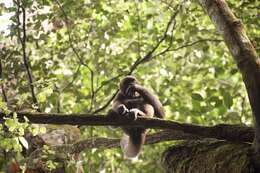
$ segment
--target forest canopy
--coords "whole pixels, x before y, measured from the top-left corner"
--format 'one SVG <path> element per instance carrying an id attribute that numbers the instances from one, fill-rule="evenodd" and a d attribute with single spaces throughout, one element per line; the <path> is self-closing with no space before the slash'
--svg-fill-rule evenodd
<path id="1" fill-rule="evenodd" d="M 184 123 L 190 123 L 205 126 L 211 126 L 222 124 L 253 126 L 253 117 L 246 90 L 241 74 L 223 38 L 198 2 L 187 0 L 138 0 L 134 1 L 124 0 L 45 0 L 39 1 L 27 0 L 0 1 L 0 50 L 0 84 L 1 90 L 0 111 L 7 114 L 11 112 L 32 112 L 72 114 L 105 115 L 111 108 L 111 102 L 118 89 L 119 82 L 124 76 L 133 75 L 146 87 L 160 98 L 166 113 L 166 119 Z M 22 123 L 18 121 L 17 113 L 5 117 L 5 121 L 1 124 L 0 141 L 0 162 L 3 170 L 8 162 L 14 158 L 23 164 L 29 156 L 25 156 L 23 151 L 28 148 L 29 142 L 28 133 L 33 136 L 58 133 L 67 134 L 66 138 L 57 135 L 55 139 L 56 144 L 62 137 L 62 144 L 73 144 L 78 141 L 99 138 L 119 138 L 123 135 L 121 128 L 111 129 L 107 126 L 34 125 L 26 120 Z M 139 159 L 134 163 L 124 159 L 119 147 L 114 148 L 104 147 L 87 149 L 80 153 L 80 161 L 74 158 L 66 159 L 66 172 L 75 172 L 80 162 L 85 172 L 111 172 L 115 173 L 124 172 L 162 172 L 159 156 L 171 145 L 176 145 L 177 141 L 166 141 L 149 145 L 145 145 Z M 228 0 L 227 3 L 237 18 L 242 21 L 247 34 L 258 55 L 260 51 L 259 47 L 260 39 L 260 15 L 259 10 L 260 2 L 256 0 Z M 49 169 L 54 169 L 59 164 L 50 159 L 52 154 L 48 147 L 44 146 L 44 153 L 48 158 L 45 165 Z M 159 131 L 150 129 L 149 135 Z"/>

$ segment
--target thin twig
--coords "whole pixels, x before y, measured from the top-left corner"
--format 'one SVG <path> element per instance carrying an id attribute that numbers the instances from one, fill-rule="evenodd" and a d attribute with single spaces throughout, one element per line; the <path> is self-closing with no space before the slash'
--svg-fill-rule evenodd
<path id="1" fill-rule="evenodd" d="M 3 80 L 3 73 L 2 62 L 0 58 L 0 75 L 1 89 L 3 97 L 4 102 L 7 104 L 8 102 L 8 100 L 5 92 Z M 3 137 L 6 137 L 7 135 L 8 130 L 5 124 L 3 126 Z M 7 151 L 5 150 L 3 151 L 4 159 L 7 159 Z"/>
<path id="2" fill-rule="evenodd" d="M 170 49 L 165 49 L 165 50 L 153 56 L 152 58 L 154 58 L 161 55 L 165 54 L 167 52 L 175 51 L 188 47 L 190 47 L 196 44 L 203 42 L 209 42 L 207 41 L 212 42 L 220 42 L 224 40 L 214 39 L 200 39 L 202 40 L 198 40 L 190 43 L 187 43 L 183 45 L 173 49 L 168 48 Z"/>
<path id="3" fill-rule="evenodd" d="M 115 80 L 122 76 L 124 76 L 123 72 L 122 74 L 117 74 L 119 75 L 110 78 L 110 79 L 103 81 L 101 85 L 97 88 L 96 89 L 94 92 L 95 92 L 95 94 L 100 90 L 106 85 Z"/>
<path id="4" fill-rule="evenodd" d="M 94 111 L 93 110 L 93 114 L 99 113 L 100 112 L 109 106 L 110 104 L 116 96 L 119 90 L 117 89 L 116 91 L 112 96 L 103 106 L 99 108 Z"/>
<path id="5" fill-rule="evenodd" d="M 88 110 L 87 111 L 91 112 L 93 107 L 95 97 L 94 82 L 94 77 L 95 76 L 91 75 L 91 90 L 90 88 L 91 92 L 91 97 L 90 106 Z"/>
<path id="6" fill-rule="evenodd" d="M 77 68 L 75 73 L 74 73 L 71 81 L 64 87 L 59 91 L 62 92 L 68 88 L 68 87 L 74 83 L 77 78 L 80 71 L 81 65 L 80 63 Z"/>
<path id="7" fill-rule="evenodd" d="M 58 98 L 56 100 L 56 107 L 57 113 L 61 113 L 61 106 L 60 101 L 61 103 L 60 99 L 61 91 L 55 83 L 54 86 L 54 90 L 53 91 L 57 93 L 58 97 L 57 95 Z"/>
<path id="8" fill-rule="evenodd" d="M 167 8 L 173 11 L 175 11 L 175 9 L 172 4 L 174 0 L 172 0 L 169 2 L 162 0 L 160 1 L 167 6 Z"/>
<path id="9" fill-rule="evenodd" d="M 138 60 L 131 66 L 130 70 L 129 75 L 136 69 L 138 65 L 142 64 L 142 63 L 150 61 L 152 59 L 152 55 L 158 48 L 167 37 L 167 35 L 171 26 L 172 26 L 171 33 L 172 33 L 175 28 L 176 22 L 176 17 L 180 11 L 182 6 L 182 4 L 186 1 L 181 2 L 183 3 L 177 5 L 174 12 L 171 17 L 167 24 L 166 28 L 162 37 L 152 49 L 152 50 L 147 53 L 144 57 Z M 173 35 L 171 35 L 170 45 L 169 48 L 172 44 L 173 40 Z"/>
<path id="10" fill-rule="evenodd" d="M 40 112 L 40 110 L 39 106 L 35 92 L 35 88 L 34 88 L 32 72 L 31 73 L 29 58 L 27 54 L 26 53 L 26 38 L 27 40 L 26 33 L 26 14 L 25 7 L 21 4 L 20 0 L 17 0 L 17 2 L 13 1 L 16 3 L 17 7 L 16 15 L 17 19 L 17 23 L 18 39 L 19 39 L 22 46 L 23 60 L 24 65 L 26 69 L 29 83 L 29 86 L 31 91 L 32 99 L 37 111 Z M 22 12 L 22 30 L 23 36 L 21 36 L 20 25 L 21 24 L 19 16 L 20 16 L 20 9 Z"/>
<path id="11" fill-rule="evenodd" d="M 1 89 L 3 97 L 4 102 L 6 102 L 7 104 L 8 101 L 5 89 L 3 81 L 3 72 L 2 61 L 0 58 L 0 75 Z"/>
<path id="12" fill-rule="evenodd" d="M 142 25 L 141 20 L 139 5 L 140 2 L 138 1 L 135 3 L 136 7 L 137 14 L 138 28 L 138 36 L 137 34 L 138 40 L 138 46 L 137 44 L 138 48 L 138 56 L 141 57 L 141 46 L 140 42 L 141 38 L 141 32 L 140 31 L 142 28 L 141 23 Z"/>
<path id="13" fill-rule="evenodd" d="M 116 90 L 114 94 L 113 92 L 112 98 L 111 96 L 110 99 L 105 103 L 107 104 L 105 104 L 101 107 L 92 112 L 94 114 L 98 113 L 105 109 L 110 104 L 117 94 L 119 90 Z M 118 74 L 118 75 L 107 80 L 102 83 L 94 92 L 97 93 L 102 87 L 111 82 L 115 80 L 124 75 L 125 74 Z"/>

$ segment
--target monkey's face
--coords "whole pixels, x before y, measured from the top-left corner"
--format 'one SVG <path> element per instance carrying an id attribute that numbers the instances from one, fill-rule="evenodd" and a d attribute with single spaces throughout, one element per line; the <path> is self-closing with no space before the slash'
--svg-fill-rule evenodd
<path id="1" fill-rule="evenodd" d="M 135 85 L 138 84 L 138 83 L 135 77 L 131 76 L 128 76 L 124 78 L 120 83 L 120 90 L 122 93 L 124 95 L 129 98 L 133 98 L 136 97 L 137 93 L 135 91 Z"/>

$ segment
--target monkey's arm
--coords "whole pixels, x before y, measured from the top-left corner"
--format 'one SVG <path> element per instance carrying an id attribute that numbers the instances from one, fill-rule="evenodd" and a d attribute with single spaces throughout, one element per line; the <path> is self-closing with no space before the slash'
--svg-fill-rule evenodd
<path id="1" fill-rule="evenodd" d="M 124 102 L 126 105 L 133 105 L 131 106 L 136 107 L 143 104 L 144 103 L 144 99 L 141 97 L 136 97 L 138 98 L 125 99 Z"/>
<path id="2" fill-rule="evenodd" d="M 112 110 L 118 114 L 118 115 L 122 115 L 125 116 L 131 120 L 136 120 L 138 116 L 146 116 L 146 113 L 137 108 L 139 107 L 139 106 L 144 104 L 144 99 L 141 97 L 134 98 L 128 99 L 123 96 L 119 93 L 118 94 L 114 100 L 112 106 Z M 145 106 L 146 104 L 143 106 L 147 108 L 149 107 Z M 148 110 L 147 113 L 150 113 Z M 146 109 L 145 111 L 146 112 Z"/>
<path id="3" fill-rule="evenodd" d="M 126 107 L 124 108 L 129 109 L 135 108 L 141 105 L 143 105 L 144 101 L 145 100 L 141 97 L 140 96 L 135 98 L 126 98 L 120 93 L 118 93 L 114 100 L 112 105 L 112 109 L 120 114 L 121 112 L 122 114 L 122 107 Z"/>
<path id="4" fill-rule="evenodd" d="M 164 118 L 165 114 L 163 107 L 161 103 L 158 98 L 154 95 L 148 90 L 142 86 L 137 84 L 135 84 L 134 86 L 133 84 L 133 89 L 141 95 L 145 101 L 152 105 L 154 109 L 155 116 L 157 116 L 159 118 Z"/>
<path id="5" fill-rule="evenodd" d="M 123 105 L 121 100 L 120 102 L 120 96 L 117 95 L 114 100 L 112 104 L 112 109 L 108 111 L 107 116 L 113 118 L 113 119 L 117 119 L 119 117 L 117 116 L 122 116 L 123 114 L 123 116 L 127 115 L 129 111 L 124 104 Z M 117 127 L 118 126 L 111 126 L 109 127 L 113 129 Z"/>

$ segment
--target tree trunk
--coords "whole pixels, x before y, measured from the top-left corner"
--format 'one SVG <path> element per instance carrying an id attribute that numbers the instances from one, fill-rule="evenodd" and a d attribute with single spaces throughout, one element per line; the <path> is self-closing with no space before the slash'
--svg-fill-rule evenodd
<path id="1" fill-rule="evenodd" d="M 224 0 L 198 0 L 200 4 L 212 21 L 220 34 L 222 35 L 226 44 L 242 75 L 247 91 L 255 122 L 255 146 L 256 156 L 251 147 L 251 145 L 246 143 L 238 143 L 209 139 L 201 141 L 187 141 L 175 146 L 171 147 L 165 151 L 162 157 L 162 162 L 166 172 L 189 173 L 200 173 L 204 172 L 219 173 L 217 172 L 226 173 L 245 173 L 260 172 L 259 164 L 260 142 L 260 65 L 260 61 L 255 50 L 246 34 L 242 24 L 240 20 L 236 18 Z"/>
<path id="2" fill-rule="evenodd" d="M 232 55 L 241 73 L 246 87 L 255 121 L 255 151 L 260 154 L 260 61 L 253 46 L 250 41 L 245 32 L 242 22 L 238 19 L 237 19 L 228 6 L 225 0 L 198 0 L 202 7 L 207 13 L 217 29 L 219 33 L 223 36 L 224 40 Z"/>

